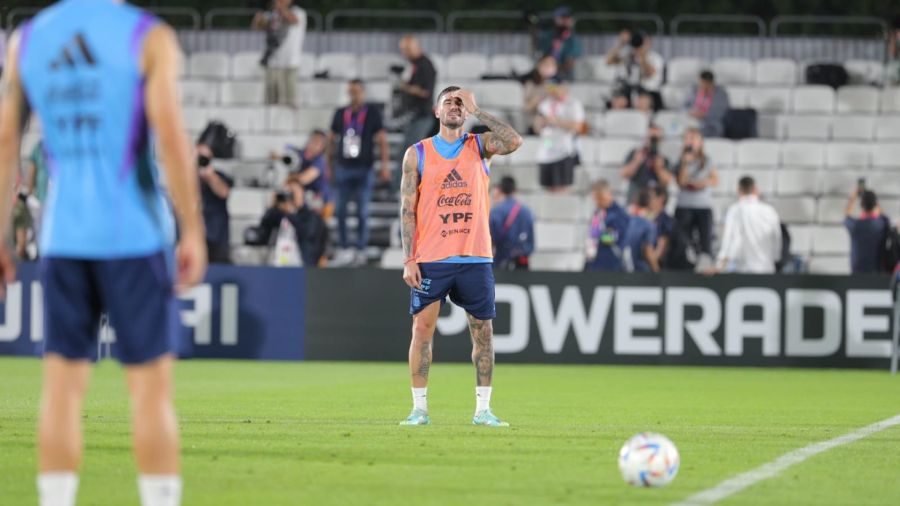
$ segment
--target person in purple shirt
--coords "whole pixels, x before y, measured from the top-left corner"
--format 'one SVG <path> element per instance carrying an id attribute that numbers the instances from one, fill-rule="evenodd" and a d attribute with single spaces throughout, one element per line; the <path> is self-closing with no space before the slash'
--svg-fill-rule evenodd
<path id="1" fill-rule="evenodd" d="M 523 205 L 515 198 L 516 188 L 516 182 L 514 178 L 507 176 L 502 178 L 499 185 L 495 188 L 496 196 L 496 203 L 491 211 L 489 221 L 492 240 L 494 247 L 494 265 L 495 269 L 527 270 L 529 265 L 529 256 L 534 252 L 534 222 L 532 214 L 529 208 Z"/>

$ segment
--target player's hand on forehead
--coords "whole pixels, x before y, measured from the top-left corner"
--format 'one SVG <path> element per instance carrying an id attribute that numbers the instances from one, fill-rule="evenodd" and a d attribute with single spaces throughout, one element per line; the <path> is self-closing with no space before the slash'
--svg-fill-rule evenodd
<path id="1" fill-rule="evenodd" d="M 455 105 L 463 105 L 467 111 L 471 113 L 477 108 L 474 95 L 471 91 L 465 89 L 462 89 L 447 93 Z"/>

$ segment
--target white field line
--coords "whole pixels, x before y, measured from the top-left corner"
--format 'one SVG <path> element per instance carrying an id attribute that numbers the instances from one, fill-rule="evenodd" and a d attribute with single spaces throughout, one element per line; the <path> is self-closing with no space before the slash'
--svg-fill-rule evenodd
<path id="1" fill-rule="evenodd" d="M 833 439 L 812 444 L 787 453 L 754 469 L 725 480 L 713 487 L 702 491 L 672 505 L 673 506 L 697 506 L 714 504 L 747 488 L 763 480 L 777 476 L 788 468 L 822 452 L 857 441 L 875 433 L 900 424 L 900 414 L 893 417 L 856 430 Z"/>

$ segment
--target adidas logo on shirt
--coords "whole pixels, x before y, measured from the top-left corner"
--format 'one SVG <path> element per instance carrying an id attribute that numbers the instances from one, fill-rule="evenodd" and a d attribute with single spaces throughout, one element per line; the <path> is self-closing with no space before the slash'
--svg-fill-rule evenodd
<path id="1" fill-rule="evenodd" d="M 95 58 L 87 43 L 84 38 L 83 34 L 77 33 L 73 39 L 63 47 L 59 56 L 49 64 L 52 71 L 58 70 L 64 67 L 69 69 L 73 69 L 80 65 L 94 66 L 96 62 Z"/>
<path id="2" fill-rule="evenodd" d="M 460 175 L 454 167 L 444 180 L 441 186 L 441 189 L 448 189 L 465 188 L 468 186 L 466 182 Z"/>

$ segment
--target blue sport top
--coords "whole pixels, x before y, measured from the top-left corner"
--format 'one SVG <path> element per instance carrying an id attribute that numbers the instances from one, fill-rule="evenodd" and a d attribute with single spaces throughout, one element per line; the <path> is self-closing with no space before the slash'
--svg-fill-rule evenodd
<path id="1" fill-rule="evenodd" d="M 42 12 L 21 28 L 19 58 L 21 79 L 29 104 L 41 120 L 51 182 L 40 240 L 41 253 L 46 256 L 92 259 L 111 259 L 146 255 L 170 248 L 174 240 L 174 227 L 171 210 L 159 183 L 144 106 L 144 78 L 139 67 L 146 33 L 160 21 L 137 8 L 110 0 L 64 0 Z"/>

